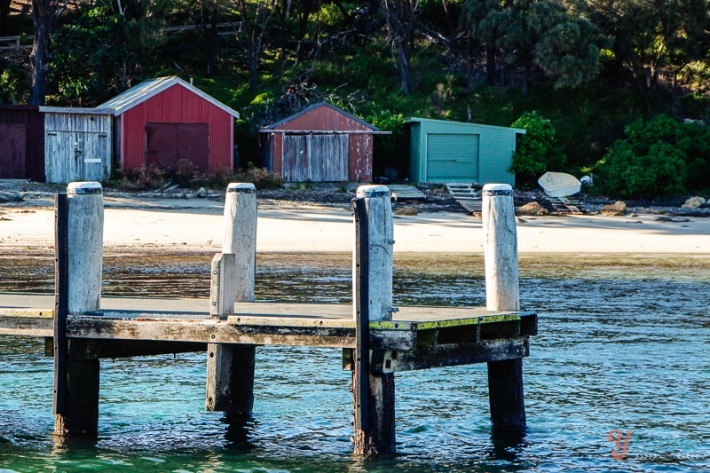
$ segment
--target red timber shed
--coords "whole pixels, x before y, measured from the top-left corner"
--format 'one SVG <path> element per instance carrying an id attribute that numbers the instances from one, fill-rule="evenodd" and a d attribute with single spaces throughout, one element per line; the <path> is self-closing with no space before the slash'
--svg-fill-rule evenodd
<path id="1" fill-rule="evenodd" d="M 166 169 L 175 169 L 179 161 L 188 160 L 202 173 L 213 173 L 222 169 L 234 170 L 234 119 L 239 117 L 238 113 L 192 85 L 174 76 L 146 80 L 97 107 L 113 109 L 114 113 L 114 147 L 121 169 L 132 169 L 153 165 Z"/>
<path id="2" fill-rule="evenodd" d="M 259 140 L 263 158 L 266 166 L 276 175 L 280 175 L 286 182 L 337 182 L 341 181 L 360 182 L 368 182 L 372 181 L 373 157 L 373 134 L 389 134 L 327 102 L 320 102 L 308 107 L 293 115 L 260 130 L 263 138 Z"/>

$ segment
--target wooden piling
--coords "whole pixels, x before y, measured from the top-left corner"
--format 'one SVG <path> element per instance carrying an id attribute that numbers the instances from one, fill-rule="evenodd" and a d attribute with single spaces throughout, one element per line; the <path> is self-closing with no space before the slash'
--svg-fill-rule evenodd
<path id="1" fill-rule="evenodd" d="M 60 435 L 83 434 L 96 435 L 98 426 L 99 373 L 100 369 L 99 362 L 88 342 L 83 340 L 65 340 L 66 314 L 77 316 L 85 314 L 95 314 L 100 310 L 102 258 L 103 220 L 103 201 L 101 184 L 94 182 L 80 182 L 68 184 L 65 208 L 63 196 L 57 197 L 56 235 L 56 282 L 55 293 L 57 316 L 55 320 L 55 373 L 53 406 L 55 415 L 54 432 Z"/>
<path id="2" fill-rule="evenodd" d="M 225 231 L 222 253 L 215 256 L 212 263 L 211 316 L 223 319 L 234 312 L 234 302 L 248 302 L 254 300 L 256 252 L 256 231 L 257 211 L 256 192 L 253 184 L 233 183 L 227 187 L 224 214 Z M 252 414 L 255 359 L 255 347 L 246 345 L 232 345 L 208 344 L 207 378 L 206 389 L 206 411 L 223 411 L 229 420 L 239 422 L 249 418 Z"/>
<path id="3" fill-rule="evenodd" d="M 248 183 L 230 183 L 227 189 L 224 212 L 224 236 L 222 254 L 235 254 L 236 278 L 236 301 L 254 301 L 254 284 L 256 260 L 256 247 L 257 203 L 255 185 Z"/>
<path id="4" fill-rule="evenodd" d="M 359 455 L 394 453 L 396 449 L 395 426 L 395 381 L 393 373 L 380 373 L 371 369 L 371 360 L 383 357 L 384 352 L 370 349 L 369 338 L 369 321 L 386 321 L 392 319 L 392 256 L 394 240 L 390 193 L 386 186 L 360 186 L 355 203 L 355 248 L 353 260 L 353 279 L 354 317 L 357 322 L 357 337 L 353 375 L 354 423 L 354 454 Z"/>
<path id="5" fill-rule="evenodd" d="M 519 294 L 517 237 L 512 190 L 511 186 L 504 184 L 488 184 L 483 187 L 482 213 L 485 242 L 484 246 L 486 293 L 486 306 L 489 311 L 519 311 Z M 521 434 L 525 432 L 526 422 L 523 389 L 522 358 L 487 363 L 488 371 L 489 399 L 492 424 L 494 434 Z"/>
<path id="6" fill-rule="evenodd" d="M 77 182 L 69 184 L 67 188 L 68 210 L 68 267 L 69 287 L 68 314 L 75 315 L 100 310 L 102 275 L 102 250 L 104 217 L 102 188 L 98 182 Z"/>
<path id="7" fill-rule="evenodd" d="M 392 207 L 390 197 L 390 192 L 387 186 L 377 185 L 367 185 L 358 187 L 357 198 L 363 200 L 366 211 L 368 232 L 368 241 L 367 256 L 369 268 L 367 278 L 369 285 L 369 320 L 374 321 L 391 320 L 392 312 L 392 282 L 393 260 L 393 247 L 394 243 L 393 230 Z M 358 293 L 358 281 L 356 275 L 357 262 L 354 258 L 358 251 L 353 251 L 353 295 Z M 354 320 L 356 315 L 354 307 Z"/>

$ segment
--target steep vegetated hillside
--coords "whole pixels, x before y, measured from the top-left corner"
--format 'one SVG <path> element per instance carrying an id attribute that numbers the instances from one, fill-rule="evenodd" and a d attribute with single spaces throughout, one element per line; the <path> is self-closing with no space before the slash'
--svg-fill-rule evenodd
<path id="1" fill-rule="evenodd" d="M 408 164 L 405 118 L 415 116 L 530 128 L 523 140 L 538 140 L 535 130 L 548 130 L 545 139 L 553 160 L 529 151 L 515 157 L 517 169 L 526 169 L 526 160 L 543 161 L 545 169 L 598 174 L 599 191 L 618 196 L 653 197 L 707 191 L 710 186 L 710 134 L 702 122 L 710 123 L 710 40 L 707 0 L 661 0 L 657 8 L 646 8 L 637 0 L 527 0 L 507 2 L 484 0 L 369 0 L 352 2 L 340 0 L 199 0 L 95 0 L 66 11 L 59 0 L 37 0 L 38 4 L 54 5 L 46 88 L 42 90 L 31 82 L 41 75 L 27 58 L 30 50 L 3 50 L 0 66 L 0 98 L 4 102 L 93 106 L 147 77 L 178 74 L 242 113 L 236 131 L 241 165 L 258 162 L 256 150 L 258 128 L 290 114 L 307 104 L 325 99 L 393 134 L 375 138 L 375 175 L 405 175 Z M 2 17 L 2 27 L 15 33 L 28 19 L 11 15 Z M 520 185 L 532 182 L 521 174 Z M 699 122 L 682 125 L 687 118 Z"/>

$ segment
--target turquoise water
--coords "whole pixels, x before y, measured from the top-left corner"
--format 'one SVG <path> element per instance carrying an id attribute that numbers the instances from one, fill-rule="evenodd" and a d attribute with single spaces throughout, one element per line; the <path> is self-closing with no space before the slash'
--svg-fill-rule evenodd
<path id="1" fill-rule="evenodd" d="M 44 357 L 40 340 L 0 337 L 0 471 L 280 472 L 285 471 L 432 471 L 451 472 L 584 471 L 710 471 L 710 336 L 710 258 L 527 256 L 521 260 L 521 297 L 524 308 L 539 311 L 540 335 L 532 339 L 531 356 L 524 361 L 528 432 L 522 443 L 499 445 L 490 438 L 485 367 L 479 365 L 403 373 L 397 376 L 397 455 L 367 461 L 352 457 L 350 373 L 341 371 L 339 349 L 258 348 L 254 420 L 244 429 L 232 432 L 217 413 L 204 412 L 205 355 L 188 354 L 102 361 L 99 438 L 63 443 L 51 435 L 52 359 Z M 396 258 L 395 291 L 398 304 L 479 305 L 484 301 L 482 261 L 478 255 L 407 255 Z M 257 294 L 261 300 L 348 301 L 350 288 L 349 255 L 262 255 L 258 262 Z M 207 297 L 210 255 L 174 255 L 170 257 L 144 255 L 106 257 L 104 293 Z M 0 260 L 0 291 L 52 291 L 51 258 L 4 255 Z"/>

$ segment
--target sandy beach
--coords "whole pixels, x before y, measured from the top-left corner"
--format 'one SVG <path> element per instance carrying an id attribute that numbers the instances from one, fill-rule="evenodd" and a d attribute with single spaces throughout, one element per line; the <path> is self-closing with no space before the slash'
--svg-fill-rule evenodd
<path id="1" fill-rule="evenodd" d="M 658 215 L 619 216 L 564 216 L 524 217 L 518 220 L 518 244 L 520 253 L 573 253 L 702 254 L 710 254 L 710 218 L 676 218 L 671 221 L 659 221 Z M 105 197 L 104 247 L 107 252 L 177 251 L 218 251 L 221 246 L 223 231 L 223 203 L 217 200 L 191 199 L 150 199 Z M 259 205 L 257 252 L 349 252 L 352 248 L 353 232 L 352 215 L 348 206 L 295 206 Z M 481 253 L 483 248 L 482 221 L 463 213 L 435 212 L 409 216 L 395 216 L 395 252 L 456 253 Z M 0 205 L 0 252 L 15 252 L 31 249 L 50 249 L 54 243 L 54 213 L 49 200 Z"/>

